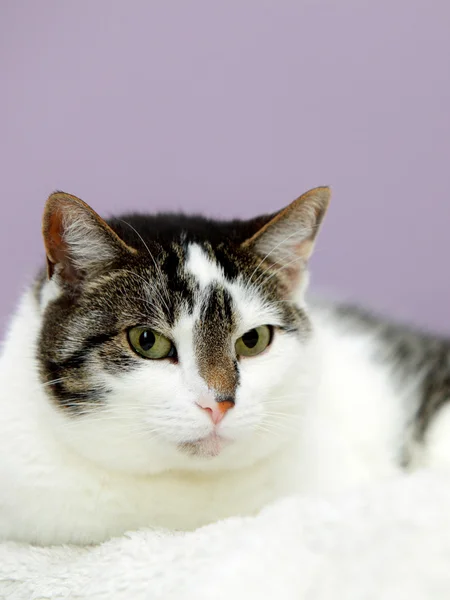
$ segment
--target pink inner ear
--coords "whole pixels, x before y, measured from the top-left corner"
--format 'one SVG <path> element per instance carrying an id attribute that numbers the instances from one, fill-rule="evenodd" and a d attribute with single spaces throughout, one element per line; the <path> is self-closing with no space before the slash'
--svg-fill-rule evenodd
<path id="1" fill-rule="evenodd" d="M 73 282 L 79 279 L 75 269 L 70 259 L 68 247 L 64 239 L 63 234 L 64 229 L 63 224 L 63 211 L 57 207 L 49 218 L 47 227 L 45 233 L 45 244 L 47 256 L 48 277 L 50 278 L 54 275 L 55 268 L 58 264 L 58 272 L 66 281 Z"/>
<path id="2" fill-rule="evenodd" d="M 102 264 L 106 255 L 110 258 L 120 252 L 137 253 L 135 249 L 127 245 L 108 225 L 96 212 L 80 199 L 62 192 L 56 192 L 49 197 L 44 211 L 42 232 L 47 256 L 48 272 L 49 279 L 55 274 L 69 283 L 76 283 L 85 278 L 89 270 Z M 89 250 L 89 243 L 85 250 L 79 241 L 84 232 L 94 240 L 98 248 L 104 247 L 103 257 Z M 70 234 L 70 226 L 77 225 L 78 237 Z"/>

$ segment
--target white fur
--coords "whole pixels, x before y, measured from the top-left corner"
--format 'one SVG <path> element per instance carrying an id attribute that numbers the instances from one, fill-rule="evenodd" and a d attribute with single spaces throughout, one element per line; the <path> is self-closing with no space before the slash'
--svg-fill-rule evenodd
<path id="1" fill-rule="evenodd" d="M 364 335 L 343 331 L 325 311 L 312 311 L 316 334 L 307 343 L 290 334 L 277 333 L 269 349 L 258 357 L 242 360 L 236 402 L 218 427 L 223 440 L 208 457 L 208 441 L 204 445 L 205 456 L 190 456 L 178 445 L 210 436 L 214 425 L 195 402 L 207 390 L 194 361 L 192 330 L 198 312 L 180 319 L 172 332 L 180 358 L 179 364 L 142 360 L 139 370 L 115 376 L 98 371 L 98 379 L 111 390 L 106 408 L 89 415 L 70 418 L 51 404 L 39 380 L 34 357 L 42 310 L 30 292 L 24 297 L 9 332 L 0 366 L 0 466 L 0 538 L 45 544 L 99 542 L 129 530 L 147 526 L 192 529 L 228 516 L 254 514 L 273 499 L 299 491 L 333 491 L 392 475 L 397 468 L 402 433 L 410 416 L 405 398 L 395 392 L 391 375 L 370 360 L 374 340 Z M 238 337 L 255 326 L 267 323 L 277 324 L 277 310 L 264 305 L 255 288 L 251 289 L 242 282 L 228 282 L 197 247 L 191 247 L 187 268 L 201 283 L 197 307 L 208 284 L 218 280 L 230 290 L 239 315 Z M 56 292 L 43 293 L 43 306 Z"/>
<path id="2" fill-rule="evenodd" d="M 205 288 L 213 282 L 225 282 L 225 277 L 223 271 L 217 264 L 215 264 L 206 257 L 204 252 L 198 244 L 190 244 L 188 250 L 186 264 L 186 271 L 193 275 L 201 286 L 203 288 Z"/>
<path id="3" fill-rule="evenodd" d="M 416 452 L 414 456 L 416 465 L 421 466 L 448 469 L 450 465 L 450 405 L 446 404 L 440 409 L 438 418 L 433 419 L 425 435 L 425 445 L 422 452 Z"/>

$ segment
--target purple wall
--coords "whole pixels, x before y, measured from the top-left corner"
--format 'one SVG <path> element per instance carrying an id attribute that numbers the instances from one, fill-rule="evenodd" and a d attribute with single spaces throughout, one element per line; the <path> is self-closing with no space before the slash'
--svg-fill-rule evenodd
<path id="1" fill-rule="evenodd" d="M 81 196 L 104 215 L 124 209 L 182 209 L 223 216 L 250 215 L 279 208 L 308 188 L 331 183 L 335 195 L 314 261 L 314 287 L 362 301 L 405 319 L 413 319 L 427 327 L 450 331 L 450 275 L 448 270 L 450 203 L 447 181 L 450 168 L 450 6 L 447 0 L 330 0 L 326 2 L 307 0 L 168 0 L 69 0 L 2 0 L 0 11 L 0 196 L 1 200 L 0 249 L 1 273 L 0 324 L 2 328 L 19 292 L 43 258 L 40 237 L 40 218 L 45 198 L 56 188 Z"/>

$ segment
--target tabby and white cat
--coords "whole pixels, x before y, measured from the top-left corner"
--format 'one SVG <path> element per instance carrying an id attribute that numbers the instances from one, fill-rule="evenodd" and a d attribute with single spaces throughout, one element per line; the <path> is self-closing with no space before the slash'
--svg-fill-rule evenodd
<path id="1" fill-rule="evenodd" d="M 151 526 L 189 530 L 231 515 L 252 515 L 272 500 L 291 493 L 333 491 L 391 475 L 407 467 L 450 463 L 450 343 L 401 329 L 347 307 L 305 306 L 306 265 L 329 200 L 329 188 L 318 188 L 307 193 L 276 214 L 245 221 L 222 222 L 181 215 L 129 215 L 104 221 L 80 199 L 55 192 L 46 203 L 43 226 L 48 268 L 25 295 L 9 329 L 0 364 L 0 538 L 37 543 L 95 543 L 134 529 Z"/>

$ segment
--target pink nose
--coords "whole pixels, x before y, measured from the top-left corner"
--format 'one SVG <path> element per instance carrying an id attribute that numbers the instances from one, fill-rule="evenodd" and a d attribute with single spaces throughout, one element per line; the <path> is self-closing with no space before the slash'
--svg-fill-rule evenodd
<path id="1" fill-rule="evenodd" d="M 202 395 L 197 403 L 199 407 L 208 412 L 209 415 L 214 424 L 218 424 L 224 417 L 227 411 L 234 406 L 234 401 L 231 399 L 225 399 L 220 401 L 216 400 L 214 395 L 210 394 Z"/>

